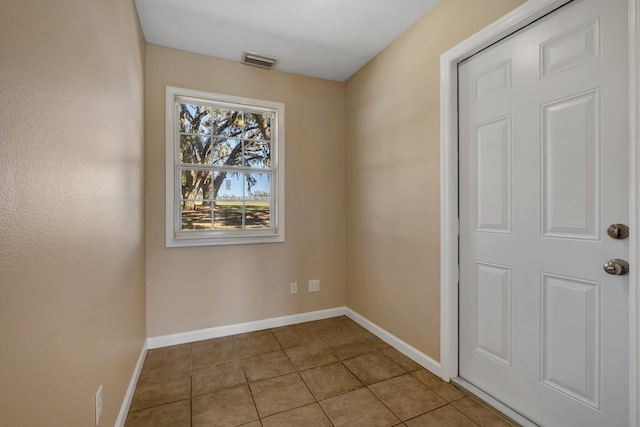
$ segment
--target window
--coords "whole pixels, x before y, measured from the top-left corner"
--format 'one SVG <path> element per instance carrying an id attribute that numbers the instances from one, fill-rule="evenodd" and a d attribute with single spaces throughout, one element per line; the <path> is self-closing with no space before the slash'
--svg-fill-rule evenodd
<path id="1" fill-rule="evenodd" d="M 167 170 L 166 247 L 251 243 L 284 242 L 284 104 L 170 87 L 166 88 L 166 144 Z"/>

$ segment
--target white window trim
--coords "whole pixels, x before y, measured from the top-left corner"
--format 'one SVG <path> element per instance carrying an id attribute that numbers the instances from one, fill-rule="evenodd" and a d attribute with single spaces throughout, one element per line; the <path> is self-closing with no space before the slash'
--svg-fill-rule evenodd
<path id="1" fill-rule="evenodd" d="M 181 247 L 285 242 L 285 195 L 284 176 L 285 162 L 284 149 L 285 107 L 283 103 L 254 99 L 167 86 L 165 104 L 165 135 L 166 205 L 165 209 L 166 219 L 166 247 Z M 197 98 L 216 103 L 231 103 L 245 105 L 249 108 L 256 107 L 272 109 L 276 111 L 275 128 L 276 142 L 271 151 L 273 168 L 274 190 L 271 203 L 273 228 L 268 230 L 257 230 L 222 233 L 217 236 L 192 234 L 193 236 L 185 237 L 176 235 L 180 192 L 176 185 L 176 158 L 177 154 L 175 138 L 176 138 L 174 110 L 174 101 L 176 96 Z"/>

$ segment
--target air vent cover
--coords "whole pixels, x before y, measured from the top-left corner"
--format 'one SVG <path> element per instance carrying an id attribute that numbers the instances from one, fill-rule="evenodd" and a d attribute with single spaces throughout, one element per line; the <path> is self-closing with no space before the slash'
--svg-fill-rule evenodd
<path id="1" fill-rule="evenodd" d="M 268 69 L 272 69 L 277 62 L 277 58 L 270 57 L 260 54 L 253 52 L 245 51 L 242 58 L 242 63 L 249 65 L 255 66 Z"/>

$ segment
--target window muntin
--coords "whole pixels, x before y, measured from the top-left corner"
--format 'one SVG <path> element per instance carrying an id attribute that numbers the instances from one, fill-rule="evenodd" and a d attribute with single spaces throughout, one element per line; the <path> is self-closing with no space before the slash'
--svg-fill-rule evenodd
<path id="1" fill-rule="evenodd" d="M 284 109 L 282 104 L 236 98 L 239 102 L 229 102 L 230 96 L 214 95 L 197 97 L 167 88 L 167 103 L 171 103 L 171 129 L 172 137 L 171 158 L 173 197 L 173 211 L 168 206 L 168 216 L 173 216 L 171 233 L 167 232 L 167 246 L 284 241 L 283 218 L 283 137 L 282 133 Z"/>

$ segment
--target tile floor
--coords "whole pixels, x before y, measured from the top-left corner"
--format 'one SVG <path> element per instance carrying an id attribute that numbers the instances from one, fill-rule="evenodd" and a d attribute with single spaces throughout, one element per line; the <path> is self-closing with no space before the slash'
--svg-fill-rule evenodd
<path id="1" fill-rule="evenodd" d="M 152 350 L 147 354 L 126 422 L 126 427 L 174 427 L 233 426 L 256 427 L 358 426 L 375 427 L 469 426 L 500 427 L 513 425 L 457 388 L 441 380 L 346 317 L 342 316 L 318 321 Z"/>

